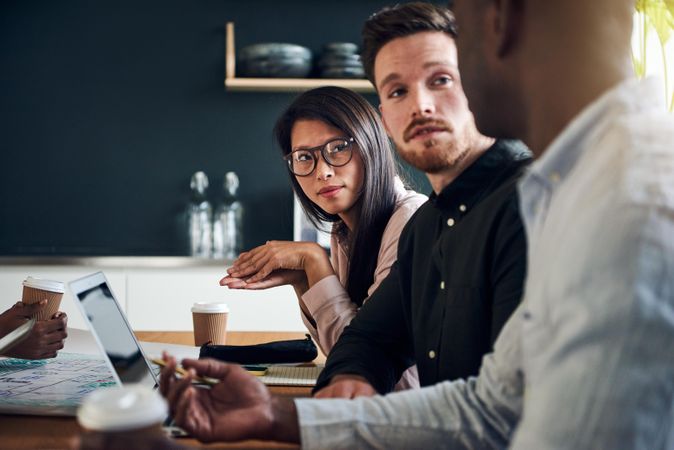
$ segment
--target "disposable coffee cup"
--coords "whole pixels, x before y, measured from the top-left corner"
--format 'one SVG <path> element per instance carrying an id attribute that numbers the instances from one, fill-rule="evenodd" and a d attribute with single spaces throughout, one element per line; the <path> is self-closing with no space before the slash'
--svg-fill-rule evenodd
<path id="1" fill-rule="evenodd" d="M 195 346 L 201 346 L 207 343 L 222 345 L 226 343 L 226 329 L 229 309 L 225 303 L 210 303 L 196 302 L 191 309 L 193 318 Z"/>
<path id="2" fill-rule="evenodd" d="M 48 320 L 52 318 L 54 314 L 58 311 L 65 289 L 64 283 L 57 281 L 36 278 L 29 276 L 22 282 L 23 286 L 22 303 L 29 304 L 37 303 L 47 298 L 48 304 L 39 312 L 36 315 L 37 320 Z"/>
<path id="3" fill-rule="evenodd" d="M 157 391 L 145 386 L 134 384 L 128 384 L 123 386 L 97 389 L 85 397 L 77 413 L 77 420 L 82 427 L 90 431 L 107 432 L 115 432 L 161 426 L 168 414 L 168 410 L 166 402 Z"/>
<path id="4" fill-rule="evenodd" d="M 145 386 L 134 384 L 128 384 L 124 386 L 98 389 L 87 395 L 83 401 L 77 412 L 77 421 L 84 430 L 79 440 L 79 450 L 133 448 L 184 448 L 167 439 L 161 427 L 168 414 L 168 408 L 166 402 L 157 391 Z"/>

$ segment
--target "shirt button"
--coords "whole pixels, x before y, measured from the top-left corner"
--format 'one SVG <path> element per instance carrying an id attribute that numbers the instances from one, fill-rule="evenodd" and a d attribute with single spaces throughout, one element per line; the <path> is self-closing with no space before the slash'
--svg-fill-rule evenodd
<path id="1" fill-rule="evenodd" d="M 462 204 L 459 206 L 459 210 L 462 212 L 465 212 L 467 209 L 466 205 Z"/>
<path id="2" fill-rule="evenodd" d="M 445 283 L 446 282 L 442 281 L 440 283 L 440 289 L 443 290 L 445 289 Z"/>
<path id="3" fill-rule="evenodd" d="M 436 356 L 436 355 L 435 351 L 431 350 L 432 351 L 429 351 L 428 355 L 430 359 L 434 359 Z"/>
<path id="4" fill-rule="evenodd" d="M 447 225 L 450 227 L 452 227 L 455 223 L 454 219 L 453 218 L 449 218 L 447 221 Z"/>

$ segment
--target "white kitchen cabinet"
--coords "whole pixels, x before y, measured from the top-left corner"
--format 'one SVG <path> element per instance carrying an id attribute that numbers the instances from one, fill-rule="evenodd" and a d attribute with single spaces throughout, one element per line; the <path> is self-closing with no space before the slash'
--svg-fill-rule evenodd
<path id="1" fill-rule="evenodd" d="M 21 298 L 22 281 L 28 276 L 58 280 L 65 283 L 102 269 L 108 279 L 112 289 L 125 311 L 133 329 L 147 331 L 192 331 L 191 306 L 196 301 L 206 302 L 225 301 L 231 309 L 227 328 L 232 331 L 304 331 L 295 294 L 291 287 L 286 286 L 260 291 L 231 290 L 218 284 L 225 271 L 223 266 L 212 262 L 196 263 L 190 258 L 84 258 L 69 261 L 87 261 L 82 264 L 58 264 L 58 260 L 45 264 L 11 264 L 11 258 L 0 261 L 0 306 L 2 312 Z M 86 325 L 70 293 L 66 291 L 60 308 L 69 315 L 69 326 L 84 329 Z"/>
<path id="2" fill-rule="evenodd" d="M 221 268 L 191 268 L 158 271 L 154 270 L 137 269 L 127 275 L 128 317 L 135 330 L 192 330 L 192 319 L 190 308 L 194 302 L 226 302 L 229 307 L 228 329 L 239 331 L 296 331 L 305 329 L 299 315 L 299 307 L 292 287 L 286 286 L 260 291 L 234 290 L 219 286 L 218 282 L 224 272 Z"/>

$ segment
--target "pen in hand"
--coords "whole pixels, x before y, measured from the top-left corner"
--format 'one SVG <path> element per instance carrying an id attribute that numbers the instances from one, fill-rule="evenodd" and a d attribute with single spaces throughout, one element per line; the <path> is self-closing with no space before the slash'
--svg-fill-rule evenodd
<path id="1" fill-rule="evenodd" d="M 256 376 L 263 376 L 267 374 L 267 367 L 263 365 L 242 365 L 241 367 L 245 369 L 249 374 Z M 211 385 L 217 384 L 219 380 L 213 378 L 196 376 L 193 380 L 197 383 Z M 161 367 L 165 367 L 168 363 L 164 360 L 159 358 L 152 358 L 151 361 Z M 176 372 L 183 377 L 187 375 L 187 371 L 183 368 L 179 366 L 176 366 Z"/>
<path id="2" fill-rule="evenodd" d="M 218 384 L 220 382 L 217 379 L 208 377 L 194 376 L 193 381 L 199 384 L 203 384 L 211 386 Z M 182 377 L 188 376 L 188 372 L 184 368 L 180 366 L 176 366 L 175 370 L 177 374 L 178 374 Z M 157 358 L 152 358 L 151 361 L 161 367 L 166 367 L 167 363 L 165 360 Z"/>

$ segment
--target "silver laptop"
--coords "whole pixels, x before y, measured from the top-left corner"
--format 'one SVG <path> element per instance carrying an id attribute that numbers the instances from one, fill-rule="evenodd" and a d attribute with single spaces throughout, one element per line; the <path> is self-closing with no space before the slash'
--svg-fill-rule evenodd
<path id="1" fill-rule="evenodd" d="M 152 366 L 135 336 L 127 319 L 112 291 L 106 278 L 102 272 L 98 272 L 68 283 L 73 297 L 90 329 L 114 377 L 119 384 L 138 383 L 154 388 L 158 388 L 158 380 Z M 165 430 L 175 437 L 184 437 L 189 435 L 185 431 L 174 425 L 170 415 L 163 424 Z"/>
<path id="2" fill-rule="evenodd" d="M 119 384 L 138 383 L 154 388 L 158 387 L 158 381 L 151 365 L 133 333 L 129 323 L 116 298 L 105 276 L 101 271 L 68 283 L 75 302 L 79 308 L 107 362 L 113 376 Z"/>

